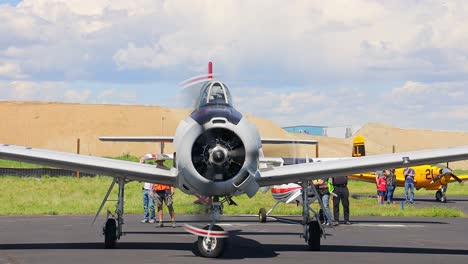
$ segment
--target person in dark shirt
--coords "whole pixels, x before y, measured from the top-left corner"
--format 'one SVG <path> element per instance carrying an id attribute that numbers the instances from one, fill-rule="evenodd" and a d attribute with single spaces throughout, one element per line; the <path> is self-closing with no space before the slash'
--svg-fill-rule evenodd
<path id="1" fill-rule="evenodd" d="M 335 225 L 339 225 L 339 209 L 340 201 L 341 201 L 343 205 L 344 217 L 345 224 L 350 225 L 351 223 L 349 220 L 349 191 L 347 187 L 348 180 L 346 175 L 342 177 L 333 177 L 332 179 L 332 183 L 334 187 L 334 193 L 337 195 L 333 197 L 333 212 Z"/>
<path id="2" fill-rule="evenodd" d="M 394 203 L 393 199 L 393 195 L 397 185 L 396 178 L 394 171 L 394 169 L 390 169 L 392 170 L 386 170 L 387 188 L 387 204 Z"/>

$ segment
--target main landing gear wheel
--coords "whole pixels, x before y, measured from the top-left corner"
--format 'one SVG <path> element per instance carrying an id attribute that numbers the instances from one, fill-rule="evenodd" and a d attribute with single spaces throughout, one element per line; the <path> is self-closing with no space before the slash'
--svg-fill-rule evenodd
<path id="1" fill-rule="evenodd" d="M 259 222 L 261 223 L 265 223 L 267 219 L 267 216 L 265 208 L 260 208 L 259 211 L 258 215 L 259 217 Z"/>
<path id="2" fill-rule="evenodd" d="M 204 237 L 200 236 L 198 238 L 197 244 L 199 253 L 204 257 L 211 258 L 216 258 L 220 256 L 224 253 L 225 242 L 225 238 L 208 237 Z M 213 225 L 212 230 L 215 231 L 224 231 L 222 228 L 216 225 Z M 210 226 L 209 224 L 202 229 L 208 230 Z"/>
<path id="3" fill-rule="evenodd" d="M 117 237 L 117 227 L 116 220 L 111 218 L 109 218 L 106 222 L 104 229 L 105 243 L 105 248 L 114 248 L 116 243 Z"/>
<path id="4" fill-rule="evenodd" d="M 443 196 L 445 195 L 443 195 L 441 190 L 438 190 L 435 195 L 435 197 L 437 201 L 441 201 Z"/>
<path id="5" fill-rule="evenodd" d="M 311 251 L 320 251 L 321 243 L 321 232 L 322 232 L 319 224 L 317 221 L 313 221 L 308 224 L 308 242 L 307 240 L 308 245 L 308 249 Z"/>

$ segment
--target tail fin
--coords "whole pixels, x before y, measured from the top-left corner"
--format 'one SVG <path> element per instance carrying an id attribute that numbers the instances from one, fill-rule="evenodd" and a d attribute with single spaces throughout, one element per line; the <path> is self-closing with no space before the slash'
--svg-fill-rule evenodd
<path id="1" fill-rule="evenodd" d="M 354 138 L 353 142 L 352 157 L 361 157 L 366 155 L 365 150 L 365 139 L 363 136 L 359 135 Z"/>

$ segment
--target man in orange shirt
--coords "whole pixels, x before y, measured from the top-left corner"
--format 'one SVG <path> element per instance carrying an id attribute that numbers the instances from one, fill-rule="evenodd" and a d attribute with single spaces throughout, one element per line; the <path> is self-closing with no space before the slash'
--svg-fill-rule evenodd
<path id="1" fill-rule="evenodd" d="M 151 190 L 152 188 L 152 196 L 154 203 L 157 207 L 158 211 L 158 215 L 159 227 L 163 227 L 163 203 L 165 203 L 169 211 L 171 218 L 172 223 L 172 227 L 176 227 L 175 217 L 175 213 L 173 207 L 173 201 L 172 197 L 174 194 L 174 187 L 168 185 L 158 184 L 153 184 Z M 161 160 L 157 159 L 157 168 L 166 169 L 170 169 L 163 165 L 164 161 L 165 160 Z"/>

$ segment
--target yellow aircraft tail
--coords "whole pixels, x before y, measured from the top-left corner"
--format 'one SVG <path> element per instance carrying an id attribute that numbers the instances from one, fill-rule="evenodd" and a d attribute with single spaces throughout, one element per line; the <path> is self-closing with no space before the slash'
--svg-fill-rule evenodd
<path id="1" fill-rule="evenodd" d="M 354 138 L 353 142 L 352 157 L 361 157 L 366 155 L 365 150 L 365 139 L 363 136 L 359 135 Z"/>

